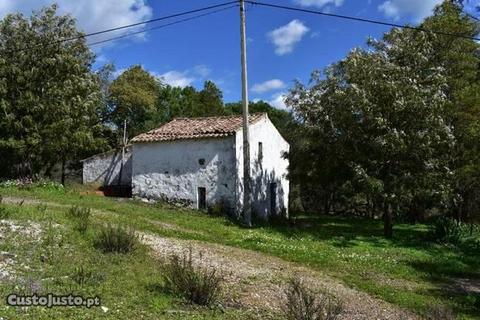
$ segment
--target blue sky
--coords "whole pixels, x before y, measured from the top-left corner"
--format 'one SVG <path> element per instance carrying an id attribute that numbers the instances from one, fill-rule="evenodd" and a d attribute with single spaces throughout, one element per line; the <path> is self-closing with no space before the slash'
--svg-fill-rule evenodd
<path id="1" fill-rule="evenodd" d="M 248 5 L 247 11 L 248 56 L 250 99 L 263 99 L 282 109 L 282 96 L 297 78 L 305 83 L 313 70 L 321 69 L 342 58 L 354 47 L 363 46 L 368 36 L 379 37 L 389 28 L 375 25 Z M 183 86 L 190 85 L 200 88 L 205 80 L 212 80 L 223 90 L 225 101 L 239 101 L 240 95 L 239 13 L 237 7 L 216 14 L 91 48 L 97 53 L 97 66 L 112 61 L 120 72 L 131 65 L 138 64 L 170 84 Z M 59 3 L 60 13 L 69 13 L 77 18 L 79 27 L 86 32 L 91 32 L 163 16 L 179 12 L 221 3 L 221 0 L 101 0 L 0 0 L 0 16 L 17 11 L 28 14 L 33 10 L 54 2 Z M 432 12 L 433 7 L 442 0 L 264 0 L 273 3 L 315 9 L 341 14 L 400 23 L 415 23 Z M 103 35 L 89 41 L 96 41 L 120 35 L 131 31 L 122 31 L 115 34 Z M 466 10 L 474 14 L 473 5 L 480 4 L 480 0 L 470 0 Z M 147 27 L 152 27 L 165 23 L 160 22 Z"/>

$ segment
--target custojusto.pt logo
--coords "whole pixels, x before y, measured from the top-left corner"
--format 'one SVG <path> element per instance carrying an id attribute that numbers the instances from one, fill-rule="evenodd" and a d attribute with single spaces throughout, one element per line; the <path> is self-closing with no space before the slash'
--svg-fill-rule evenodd
<path id="1" fill-rule="evenodd" d="M 21 307 L 30 306 L 38 306 L 51 308 L 52 307 L 59 307 L 63 306 L 66 307 L 70 306 L 79 307 L 84 307 L 89 308 L 99 306 L 101 305 L 101 301 L 98 296 L 92 297 L 85 297 L 69 294 L 71 295 L 55 295 L 50 293 L 45 295 L 23 295 L 11 294 L 7 296 L 6 303 L 10 306 L 17 306 Z"/>

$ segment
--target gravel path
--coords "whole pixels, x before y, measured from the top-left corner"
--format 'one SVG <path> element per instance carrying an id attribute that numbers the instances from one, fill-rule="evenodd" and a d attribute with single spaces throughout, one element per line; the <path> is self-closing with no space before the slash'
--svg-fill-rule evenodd
<path id="1" fill-rule="evenodd" d="M 155 255 L 160 258 L 165 258 L 173 254 L 187 254 L 191 250 L 194 261 L 200 265 L 216 267 L 224 276 L 226 281 L 225 295 L 229 306 L 238 306 L 252 309 L 279 312 L 284 299 L 283 292 L 285 284 L 291 276 L 300 276 L 313 289 L 329 293 L 342 301 L 344 305 L 344 310 L 339 319 L 352 320 L 397 319 L 419 319 L 415 315 L 369 295 L 347 287 L 338 281 L 313 270 L 253 251 L 202 242 L 161 237 L 149 234 L 142 234 L 143 242 L 153 248 Z"/>

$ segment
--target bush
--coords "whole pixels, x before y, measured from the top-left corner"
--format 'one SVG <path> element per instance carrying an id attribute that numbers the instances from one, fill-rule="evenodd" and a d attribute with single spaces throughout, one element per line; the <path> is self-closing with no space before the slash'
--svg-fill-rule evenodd
<path id="1" fill-rule="evenodd" d="M 455 320 L 456 318 L 451 309 L 447 307 L 440 305 L 436 305 L 431 308 L 427 319 L 432 320 Z"/>
<path id="2" fill-rule="evenodd" d="M 90 222 L 91 211 L 89 208 L 85 208 L 76 206 L 70 208 L 67 214 L 67 218 L 68 217 L 73 221 L 74 225 L 74 229 L 84 234 L 87 230 L 89 226 Z"/>
<path id="3" fill-rule="evenodd" d="M 441 217 L 433 222 L 431 234 L 434 239 L 441 242 L 455 244 L 460 244 L 466 242 L 470 240 L 475 240 L 478 233 L 478 226 L 472 224 L 468 224 L 460 222 L 452 218 L 446 217 Z"/>
<path id="4" fill-rule="evenodd" d="M 337 300 L 325 294 L 321 295 L 318 295 L 306 286 L 303 281 L 297 278 L 292 278 L 285 290 L 286 297 L 286 301 L 283 312 L 288 320 L 336 320 L 343 309 L 342 304 Z"/>
<path id="5" fill-rule="evenodd" d="M 221 290 L 221 286 L 223 279 L 217 272 L 215 268 L 207 268 L 199 266 L 194 266 L 192 259 L 192 253 L 190 249 L 189 254 L 181 257 L 174 254 L 169 259 L 162 267 L 163 271 L 163 278 L 166 288 L 170 290 L 174 293 L 184 298 L 189 302 L 204 306 L 210 306 L 218 300 Z"/>
<path id="6" fill-rule="evenodd" d="M 134 251 L 138 246 L 138 237 L 133 229 L 127 229 L 120 226 L 107 225 L 100 228 L 96 234 L 94 240 L 94 247 L 99 250 L 105 253 L 120 253 L 125 254 Z"/>

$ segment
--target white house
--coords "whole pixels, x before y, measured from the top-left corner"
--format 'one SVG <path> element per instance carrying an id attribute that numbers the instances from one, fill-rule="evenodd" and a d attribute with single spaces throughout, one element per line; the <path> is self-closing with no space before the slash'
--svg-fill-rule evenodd
<path id="1" fill-rule="evenodd" d="M 142 198 L 180 202 L 188 206 L 200 209 L 218 206 L 238 216 L 242 212 L 243 194 L 243 159 L 242 116 L 223 116 L 221 117 L 191 118 L 181 118 L 175 119 L 159 128 L 137 136 L 132 139 L 132 195 Z M 282 155 L 289 150 L 289 145 L 271 122 L 266 114 L 251 114 L 250 119 L 250 136 L 252 183 L 252 208 L 257 217 L 265 218 L 271 215 L 288 215 L 289 182 L 286 178 L 288 162 Z"/>

